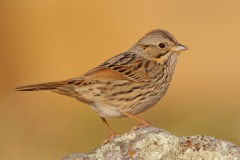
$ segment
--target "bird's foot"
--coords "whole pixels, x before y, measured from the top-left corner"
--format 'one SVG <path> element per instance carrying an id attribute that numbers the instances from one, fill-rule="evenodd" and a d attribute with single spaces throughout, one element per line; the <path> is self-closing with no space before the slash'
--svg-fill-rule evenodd
<path id="1" fill-rule="evenodd" d="M 147 122 L 147 123 L 142 124 L 132 127 L 131 132 L 132 132 L 143 127 L 155 127 L 153 126 Z"/>
<path id="2" fill-rule="evenodd" d="M 107 138 L 103 141 L 102 142 L 101 144 L 103 145 L 108 143 L 109 142 L 114 138 L 118 136 L 119 134 L 114 133 L 112 134 Z"/>

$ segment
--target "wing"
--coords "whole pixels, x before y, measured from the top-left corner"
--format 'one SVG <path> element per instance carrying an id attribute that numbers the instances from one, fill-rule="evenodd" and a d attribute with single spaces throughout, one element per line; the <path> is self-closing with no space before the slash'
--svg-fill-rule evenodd
<path id="1" fill-rule="evenodd" d="M 153 71 L 156 67 L 156 62 L 146 59 L 140 55 L 128 53 L 122 53 L 112 58 L 95 68 L 89 71 L 82 76 L 76 79 L 71 79 L 69 83 L 78 84 L 84 84 L 87 82 L 89 85 L 92 82 L 100 80 L 101 81 L 112 81 L 123 80 L 139 82 L 143 82 L 148 80 L 149 78 L 149 72 Z"/>

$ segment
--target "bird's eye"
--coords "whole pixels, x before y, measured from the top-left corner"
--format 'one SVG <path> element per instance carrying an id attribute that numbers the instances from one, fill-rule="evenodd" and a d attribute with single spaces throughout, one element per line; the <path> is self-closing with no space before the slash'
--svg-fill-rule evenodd
<path id="1" fill-rule="evenodd" d="M 163 43 L 159 43 L 159 47 L 161 48 L 165 48 L 165 44 Z"/>

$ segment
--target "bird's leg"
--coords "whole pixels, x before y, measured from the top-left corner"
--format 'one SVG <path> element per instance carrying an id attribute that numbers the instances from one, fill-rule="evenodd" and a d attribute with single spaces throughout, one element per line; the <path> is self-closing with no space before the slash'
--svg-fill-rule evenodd
<path id="1" fill-rule="evenodd" d="M 101 119 L 105 125 L 110 135 L 110 137 L 109 137 L 103 141 L 103 144 L 107 143 L 114 137 L 118 135 L 110 128 L 110 127 L 105 118 L 104 118 L 100 116 Z"/>
<path id="2" fill-rule="evenodd" d="M 140 122 L 141 124 L 137 126 L 135 126 L 130 130 L 132 131 L 138 129 L 142 127 L 148 127 L 152 126 L 150 123 L 132 114 L 125 112 L 123 113 L 121 114 L 123 114 Z"/>

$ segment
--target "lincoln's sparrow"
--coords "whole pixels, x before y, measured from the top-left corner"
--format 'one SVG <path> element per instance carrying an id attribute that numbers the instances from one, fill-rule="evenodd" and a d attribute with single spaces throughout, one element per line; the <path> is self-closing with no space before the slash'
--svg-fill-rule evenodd
<path id="1" fill-rule="evenodd" d="M 111 136 L 107 139 L 109 140 L 116 135 L 112 130 L 105 119 L 107 117 L 121 117 L 128 116 L 141 122 L 142 125 L 150 125 L 149 123 L 134 115 L 146 110 L 155 104 L 164 96 L 172 78 L 172 77 L 179 53 L 181 51 L 187 50 L 187 47 L 179 44 L 172 34 L 164 30 L 157 29 L 148 33 L 142 38 L 131 48 L 125 52 L 117 55 L 79 77 L 63 81 L 51 82 L 25 86 L 16 88 L 17 91 L 26 91 L 49 90 L 61 94 L 73 97 L 84 103 L 89 104 L 93 110 L 97 112 L 106 126 Z"/>

